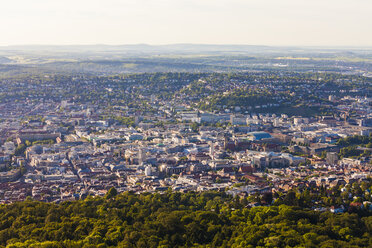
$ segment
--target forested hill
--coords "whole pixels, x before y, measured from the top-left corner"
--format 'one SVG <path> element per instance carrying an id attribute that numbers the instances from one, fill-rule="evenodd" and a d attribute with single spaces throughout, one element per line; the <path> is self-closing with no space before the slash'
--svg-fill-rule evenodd
<path id="1" fill-rule="evenodd" d="M 113 188 L 104 198 L 92 198 L 59 204 L 44 203 L 30 200 L 9 205 L 0 205 L 0 247 L 318 247 L 371 247 L 372 241 L 372 219 L 371 212 L 366 211 L 352 213 L 334 214 L 327 211 L 322 213 L 297 207 L 284 205 L 265 207 L 246 208 L 244 201 L 216 192 L 192 193 L 137 194 L 127 193 L 117 195 Z"/>

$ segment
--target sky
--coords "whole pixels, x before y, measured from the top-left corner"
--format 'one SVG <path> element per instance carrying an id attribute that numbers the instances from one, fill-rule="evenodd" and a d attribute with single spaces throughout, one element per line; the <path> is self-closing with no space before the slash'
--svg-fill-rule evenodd
<path id="1" fill-rule="evenodd" d="M 107 44 L 111 45 L 144 43 L 153 45 L 183 43 L 210 44 L 237 44 L 254 45 L 295 46 L 372 46 L 372 0 L 31 0 L 0 0 L 0 45 L 26 45 L 30 44 L 49 45 L 68 45 Z"/>

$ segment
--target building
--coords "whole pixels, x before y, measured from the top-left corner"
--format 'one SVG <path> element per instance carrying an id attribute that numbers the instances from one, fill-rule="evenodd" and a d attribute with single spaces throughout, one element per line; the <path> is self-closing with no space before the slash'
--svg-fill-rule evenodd
<path id="1" fill-rule="evenodd" d="M 272 137 L 269 133 L 265 132 L 251 132 L 246 135 L 248 135 L 248 139 L 254 141 L 256 140 L 271 139 Z"/>

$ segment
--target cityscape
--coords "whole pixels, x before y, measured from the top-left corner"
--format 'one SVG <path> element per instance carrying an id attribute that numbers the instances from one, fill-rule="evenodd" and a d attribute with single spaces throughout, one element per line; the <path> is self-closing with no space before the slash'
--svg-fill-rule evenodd
<path id="1" fill-rule="evenodd" d="M 234 0 L 179 0 L 175 1 L 83 0 L 47 1 L 3 0 L 0 9 L 0 185 L 0 248 L 289 248 L 343 248 L 372 247 L 372 32 L 372 2 L 363 0 L 347 1 L 264 0 L 258 1 Z"/>
<path id="2" fill-rule="evenodd" d="M 260 72 L 256 73 L 213 74 L 209 73 L 172 73 L 138 74 L 113 77 L 100 76 L 38 76 L 31 79 L 3 79 L 1 113 L 1 202 L 5 204 L 30 198 L 48 202 L 59 202 L 85 198 L 89 195 L 103 197 L 112 186 L 120 192 L 129 191 L 139 193 L 171 190 L 180 192 L 218 190 L 236 196 L 254 196 L 270 193 L 277 195 L 295 188 L 302 189 L 351 185 L 356 182 L 370 182 L 372 141 L 371 78 L 313 73 L 300 74 L 288 73 L 273 77 L 273 73 Z M 353 197 L 362 197 L 360 204 L 372 205 L 364 195 L 352 195 L 349 200 L 351 204 Z M 333 203 L 327 210 L 350 207 L 345 204 Z M 334 77 L 333 83 L 326 77 Z M 259 204 L 254 200 L 250 204 Z"/>

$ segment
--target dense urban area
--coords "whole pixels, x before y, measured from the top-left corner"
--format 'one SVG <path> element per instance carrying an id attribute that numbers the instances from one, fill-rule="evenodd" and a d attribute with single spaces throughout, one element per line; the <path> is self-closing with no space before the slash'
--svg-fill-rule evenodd
<path id="1" fill-rule="evenodd" d="M 165 72 L 98 75 L 87 73 L 27 73 L 0 77 L 0 207 L 0 247 L 372 247 L 372 78 L 364 74 L 350 73 L 255 70 L 247 72 Z"/>

